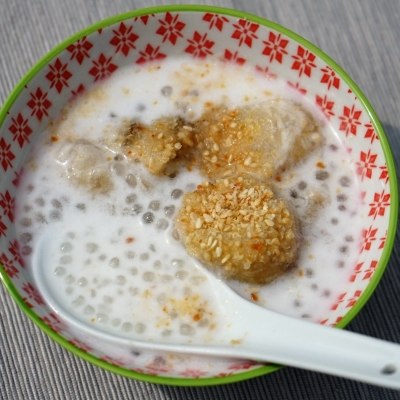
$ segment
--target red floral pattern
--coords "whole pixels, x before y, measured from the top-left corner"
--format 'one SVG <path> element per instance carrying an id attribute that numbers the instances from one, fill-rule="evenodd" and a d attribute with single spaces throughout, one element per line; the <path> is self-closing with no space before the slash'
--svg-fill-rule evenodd
<path id="1" fill-rule="evenodd" d="M 297 55 L 292 55 L 292 57 L 295 61 L 293 63 L 291 67 L 292 70 L 298 70 L 298 75 L 300 78 L 303 74 L 311 78 L 312 71 L 316 66 L 315 62 L 316 56 L 308 50 L 301 46 L 297 46 Z"/>
<path id="2" fill-rule="evenodd" d="M 35 303 L 39 305 L 43 305 L 45 304 L 43 299 L 41 295 L 37 289 L 30 283 L 26 283 L 22 286 L 22 290 L 27 294 L 28 298 L 28 299 L 32 299 Z"/>
<path id="3" fill-rule="evenodd" d="M 215 27 L 218 31 L 222 32 L 225 23 L 229 22 L 228 18 L 225 17 L 221 15 L 210 13 L 205 13 L 202 19 L 207 22 L 209 22 L 209 28 L 210 30 L 214 28 Z"/>
<path id="4" fill-rule="evenodd" d="M 42 321 L 46 323 L 52 330 L 58 333 L 61 333 L 66 327 L 62 320 L 58 317 L 58 315 L 53 312 L 51 312 L 43 317 L 42 316 Z"/>
<path id="5" fill-rule="evenodd" d="M 307 89 L 304 88 L 300 86 L 300 83 L 298 82 L 294 83 L 289 81 L 287 82 L 289 86 L 290 87 L 295 90 L 299 92 L 300 94 L 305 95 L 307 93 Z"/>
<path id="6" fill-rule="evenodd" d="M 40 122 L 44 116 L 48 117 L 48 109 L 53 105 L 47 97 L 47 92 L 44 92 L 39 86 L 34 93 L 30 93 L 31 99 L 27 102 L 28 107 L 32 109 L 31 116 L 35 115 Z"/>
<path id="7" fill-rule="evenodd" d="M 139 36 L 133 32 L 133 26 L 126 26 L 124 22 L 120 22 L 119 28 L 111 31 L 115 34 L 110 41 L 110 42 L 115 48 L 116 53 L 120 52 L 126 57 L 128 56 L 130 51 L 136 48 L 134 43 L 138 40 Z"/>
<path id="8" fill-rule="evenodd" d="M 69 87 L 68 80 L 72 77 L 72 73 L 68 69 L 68 64 L 63 64 L 58 57 L 55 62 L 49 65 L 49 69 L 50 71 L 46 74 L 46 78 L 50 81 L 50 88 L 55 87 L 58 93 L 61 93 L 65 87 Z"/>
<path id="9" fill-rule="evenodd" d="M 160 51 L 160 46 L 154 47 L 152 45 L 148 44 L 147 46 L 146 44 L 145 50 L 139 52 L 140 56 L 136 61 L 137 64 L 141 64 L 152 61 L 159 61 L 167 57 L 166 56 L 166 55 Z"/>
<path id="10" fill-rule="evenodd" d="M 321 69 L 321 70 L 323 74 L 321 79 L 321 83 L 323 83 L 327 85 L 328 90 L 330 90 L 332 86 L 333 87 L 337 89 L 341 88 L 340 87 L 340 79 L 332 68 L 328 66 L 325 66 L 327 67 Z"/>
<path id="11" fill-rule="evenodd" d="M 25 265 L 23 257 L 21 255 L 19 244 L 17 240 L 14 240 L 10 242 L 9 249 L 8 249 L 11 255 L 12 254 L 14 262 L 19 264 L 22 267 L 26 266 Z"/>
<path id="12" fill-rule="evenodd" d="M 367 230 L 365 229 L 362 230 L 362 236 L 363 242 L 362 246 L 361 251 L 369 251 L 371 248 L 372 242 L 376 240 L 376 236 L 378 229 L 376 228 L 374 229 L 371 225 Z"/>
<path id="13" fill-rule="evenodd" d="M 282 64 L 284 56 L 288 54 L 286 48 L 290 40 L 283 38 L 281 34 L 278 34 L 271 31 L 268 36 L 268 40 L 262 42 L 265 46 L 263 50 L 262 54 L 268 56 L 271 64 L 275 59 L 278 63 Z"/>
<path id="14" fill-rule="evenodd" d="M 326 94 L 322 97 L 318 95 L 316 95 L 315 102 L 316 104 L 325 115 L 328 119 L 335 115 L 333 111 L 334 103 L 335 105 L 334 101 L 330 101 L 327 96 Z"/>
<path id="15" fill-rule="evenodd" d="M 382 193 L 375 193 L 374 196 L 373 203 L 372 201 L 369 205 L 370 207 L 369 216 L 373 216 L 373 220 L 374 219 L 378 216 L 384 216 L 386 208 L 390 205 L 390 193 L 385 193 L 385 191 L 380 192 Z"/>
<path id="16" fill-rule="evenodd" d="M 239 65 L 243 65 L 246 61 L 246 59 L 238 55 L 238 51 L 236 51 L 233 53 L 228 49 L 226 49 L 224 53 L 224 59 L 228 60 L 229 61 L 237 63 Z"/>
<path id="17" fill-rule="evenodd" d="M 372 178 L 372 176 L 373 170 L 377 168 L 376 161 L 378 155 L 376 154 L 372 154 L 370 149 L 369 148 L 368 152 L 361 151 L 360 154 L 360 160 L 357 164 L 357 172 L 361 179 L 362 180 L 366 177 L 370 179 Z"/>
<path id="18" fill-rule="evenodd" d="M 21 148 L 27 143 L 29 142 L 29 138 L 32 133 L 32 130 L 29 125 L 29 121 L 26 117 L 26 120 L 20 112 L 14 119 L 14 117 L 10 118 L 12 123 L 9 129 L 13 136 L 13 140 L 18 143 Z"/>
<path id="19" fill-rule="evenodd" d="M 0 264 L 2 264 L 4 268 L 5 271 L 10 278 L 18 277 L 19 273 L 19 271 L 15 266 L 13 262 L 8 258 L 6 254 L 3 253 L 0 257 Z"/>
<path id="20" fill-rule="evenodd" d="M 5 138 L 0 138 L 0 163 L 4 171 L 6 171 L 10 168 L 11 168 L 13 164 L 12 163 L 15 158 L 14 154 L 11 150 L 11 144 L 9 144 L 3 139 Z"/>
<path id="21" fill-rule="evenodd" d="M 243 44 L 247 45 L 250 49 L 252 47 L 253 39 L 257 39 L 259 37 L 255 34 L 259 28 L 259 25 L 250 21 L 243 19 L 239 19 L 239 20 L 236 24 L 232 24 L 235 29 L 231 37 L 234 39 L 238 40 L 238 45 L 240 46 Z"/>
<path id="22" fill-rule="evenodd" d="M 339 130 L 345 132 L 347 137 L 350 132 L 353 136 L 357 134 L 357 129 L 361 124 L 360 118 L 362 114 L 362 110 L 357 110 L 353 104 L 351 107 L 344 106 L 343 113 L 339 118 L 341 121 L 339 128 Z"/>
<path id="23" fill-rule="evenodd" d="M 183 36 L 182 31 L 186 25 L 183 21 L 179 20 L 179 14 L 173 15 L 171 13 L 167 12 L 164 19 L 159 19 L 160 26 L 156 32 L 156 34 L 163 36 L 162 43 L 169 41 L 172 45 L 176 44 L 178 38 L 182 38 Z"/>
<path id="24" fill-rule="evenodd" d="M 89 70 L 89 74 L 93 76 L 95 81 L 101 80 L 106 78 L 112 74 L 112 73 L 118 69 L 118 66 L 112 63 L 112 57 L 107 57 L 102 53 L 101 53 L 97 60 L 92 61 L 93 67 Z"/>
<path id="25" fill-rule="evenodd" d="M 14 217 L 15 199 L 13 198 L 8 190 L 3 194 L 0 194 L 0 207 L 2 208 L 3 214 L 7 216 L 10 221 L 12 222 L 14 221 Z"/>
<path id="26" fill-rule="evenodd" d="M 208 34 L 201 35 L 198 31 L 195 31 L 192 39 L 187 40 L 189 44 L 185 49 L 186 53 L 192 54 L 193 57 L 204 58 L 209 55 L 213 54 L 212 49 L 215 43 L 207 38 Z"/>
<path id="27" fill-rule="evenodd" d="M 78 64 L 82 64 L 85 58 L 89 58 L 90 56 L 90 51 L 94 45 L 87 39 L 85 35 L 84 37 L 80 39 L 74 43 L 68 46 L 67 49 L 71 54 L 70 60 L 71 58 L 71 60 L 75 59 L 78 63 Z"/>
<path id="28" fill-rule="evenodd" d="M 370 122 L 366 124 L 363 126 L 367 129 L 366 130 L 364 137 L 370 139 L 371 145 L 372 145 L 375 140 L 379 140 L 379 138 L 376 133 L 375 130 Z"/>

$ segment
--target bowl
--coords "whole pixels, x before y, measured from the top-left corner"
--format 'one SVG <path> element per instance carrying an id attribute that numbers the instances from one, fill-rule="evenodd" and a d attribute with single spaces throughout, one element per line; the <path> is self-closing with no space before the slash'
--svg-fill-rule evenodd
<path id="1" fill-rule="evenodd" d="M 232 64 L 249 66 L 270 81 L 278 79 L 288 85 L 308 102 L 320 110 L 347 151 L 357 175 L 358 192 L 361 198 L 360 212 L 362 221 L 359 236 L 357 257 L 345 275 L 338 292 L 330 300 L 330 306 L 318 323 L 343 328 L 352 320 L 365 304 L 378 284 L 390 255 L 395 235 L 398 205 L 395 168 L 388 143 L 378 118 L 365 96 L 343 69 L 317 47 L 293 32 L 273 22 L 239 11 L 206 6 L 175 5 L 138 10 L 104 20 L 74 35 L 55 48 L 35 65 L 12 91 L 0 113 L 0 206 L 0 275 L 5 287 L 25 314 L 30 318 L 51 338 L 76 355 L 95 365 L 124 376 L 155 383 L 185 386 L 213 385 L 239 381 L 273 372 L 281 367 L 276 365 L 263 365 L 250 361 L 161 354 L 150 350 L 143 353 L 92 337 L 86 332 L 80 332 L 60 317 L 44 299 L 29 265 L 24 265 L 24 255 L 31 250 L 17 234 L 15 210 L 16 194 L 29 154 L 43 131 L 73 97 L 127 65 L 148 65 L 182 55 L 195 59 L 219 59 Z"/>

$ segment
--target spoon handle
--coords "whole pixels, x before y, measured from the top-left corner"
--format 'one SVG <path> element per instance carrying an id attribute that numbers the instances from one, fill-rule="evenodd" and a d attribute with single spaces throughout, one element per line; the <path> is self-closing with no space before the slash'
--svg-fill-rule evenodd
<path id="1" fill-rule="evenodd" d="M 237 356 L 262 361 L 267 361 L 316 371 L 353 379 L 391 388 L 400 389 L 400 345 L 346 331 L 324 326 L 275 313 L 249 303 L 236 301 L 237 313 L 240 323 L 251 326 L 241 344 L 234 349 Z M 247 316 L 251 316 L 251 321 Z"/>

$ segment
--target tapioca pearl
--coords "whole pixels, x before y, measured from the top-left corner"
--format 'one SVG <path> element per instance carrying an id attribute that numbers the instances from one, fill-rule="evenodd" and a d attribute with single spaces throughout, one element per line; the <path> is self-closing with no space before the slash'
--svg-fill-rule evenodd
<path id="1" fill-rule="evenodd" d="M 164 212 L 165 216 L 169 218 L 172 217 L 175 211 L 175 207 L 174 205 L 170 205 L 165 207 L 164 208 Z"/>
<path id="2" fill-rule="evenodd" d="M 161 90 L 161 94 L 166 97 L 170 97 L 171 96 L 173 92 L 173 88 L 170 86 L 164 86 Z"/>
<path id="3" fill-rule="evenodd" d="M 92 263 L 92 259 L 88 258 L 86 260 L 85 258 L 84 265 L 91 265 Z"/>
<path id="4" fill-rule="evenodd" d="M 139 257 L 141 261 L 147 261 L 150 257 L 149 253 L 141 253 Z"/>
<path id="5" fill-rule="evenodd" d="M 130 173 L 125 176 L 125 181 L 128 185 L 129 187 L 134 188 L 137 186 L 137 179 L 135 175 Z"/>
<path id="6" fill-rule="evenodd" d="M 346 211 L 346 209 L 347 209 L 345 205 L 341 204 L 338 206 L 338 210 L 344 212 L 342 211 Z"/>
<path id="7" fill-rule="evenodd" d="M 116 283 L 119 285 L 124 285 L 126 282 L 126 277 L 123 275 L 118 275 L 116 278 Z"/>
<path id="8" fill-rule="evenodd" d="M 85 301 L 85 298 L 81 295 L 77 297 L 72 301 L 72 305 L 76 307 L 79 306 L 83 305 Z"/>
<path id="9" fill-rule="evenodd" d="M 69 295 L 73 294 L 74 290 L 74 288 L 70 286 L 68 286 L 65 291 L 68 295 Z"/>
<path id="10" fill-rule="evenodd" d="M 171 261 L 171 265 L 176 268 L 179 269 L 183 268 L 184 266 L 184 261 L 181 259 L 172 259 Z"/>
<path id="11" fill-rule="evenodd" d="M 134 296 L 136 296 L 139 292 L 139 288 L 135 287 L 129 287 L 128 290 L 129 295 Z"/>
<path id="12" fill-rule="evenodd" d="M 338 202 L 344 202 L 348 200 L 348 196 L 342 193 L 341 193 L 336 196 L 338 197 L 336 197 Z"/>
<path id="13" fill-rule="evenodd" d="M 68 239 L 75 239 L 76 235 L 74 232 L 68 232 L 66 236 L 67 236 Z"/>
<path id="14" fill-rule="evenodd" d="M 161 282 L 163 283 L 167 283 L 172 281 L 173 280 L 173 276 L 167 274 L 163 274 L 161 277 Z"/>
<path id="15" fill-rule="evenodd" d="M 115 268 L 119 267 L 120 263 L 120 259 L 118 257 L 114 257 L 110 259 L 109 264 L 110 267 Z"/>
<path id="16" fill-rule="evenodd" d="M 342 260 L 338 260 L 336 264 L 338 268 L 344 268 L 345 266 L 345 262 Z"/>
<path id="17" fill-rule="evenodd" d="M 60 211 L 58 210 L 52 210 L 50 213 L 49 217 L 50 221 L 58 221 L 62 219 L 62 215 Z"/>
<path id="18" fill-rule="evenodd" d="M 324 289 L 322 292 L 322 296 L 325 297 L 330 297 L 331 293 L 332 292 L 328 289 Z"/>
<path id="19" fill-rule="evenodd" d="M 64 264 L 64 265 L 72 263 L 73 260 L 71 256 L 69 255 L 64 255 L 60 257 L 59 262 L 60 264 Z"/>
<path id="20" fill-rule="evenodd" d="M 346 235 L 345 237 L 345 241 L 348 242 L 352 242 L 354 241 L 354 237 L 351 235 Z"/>
<path id="21" fill-rule="evenodd" d="M 136 254 L 135 253 L 135 252 L 130 250 L 125 252 L 125 256 L 126 258 L 132 260 L 130 259 L 134 259 Z"/>
<path id="22" fill-rule="evenodd" d="M 116 162 L 112 164 L 111 170 L 118 176 L 123 176 L 125 173 L 125 165 L 123 163 L 119 162 Z"/>
<path id="23" fill-rule="evenodd" d="M 78 286 L 82 287 L 86 287 L 88 284 L 88 279 L 84 277 L 80 277 L 82 278 L 79 278 L 77 282 Z"/>
<path id="24" fill-rule="evenodd" d="M 23 207 L 23 211 L 26 213 L 30 212 L 32 209 L 33 208 L 29 205 L 24 205 Z"/>
<path id="25" fill-rule="evenodd" d="M 187 278 L 188 274 L 188 272 L 184 270 L 181 270 L 175 273 L 175 277 L 180 280 L 183 280 Z"/>
<path id="26" fill-rule="evenodd" d="M 296 299 L 293 301 L 293 303 L 294 307 L 298 308 L 302 306 L 302 304 L 300 300 Z"/>
<path id="27" fill-rule="evenodd" d="M 107 259 L 107 255 L 106 254 L 103 254 L 99 255 L 98 259 L 101 261 L 105 261 Z"/>
<path id="28" fill-rule="evenodd" d="M 154 253 L 156 253 L 157 249 L 156 251 L 156 248 L 154 244 L 150 244 L 149 246 L 149 250 Z"/>
<path id="29" fill-rule="evenodd" d="M 97 295 L 97 291 L 94 289 L 90 289 L 89 293 L 91 298 L 95 298 Z"/>
<path id="30" fill-rule="evenodd" d="M 89 315 L 91 315 L 95 313 L 95 308 L 93 306 L 89 305 L 85 306 L 84 310 L 84 314 Z"/>
<path id="31" fill-rule="evenodd" d="M 297 186 L 298 189 L 301 190 L 305 190 L 307 187 L 307 183 L 304 181 L 300 181 Z"/>
<path id="32" fill-rule="evenodd" d="M 107 315 L 103 313 L 98 313 L 96 316 L 96 320 L 100 323 L 104 324 L 108 322 L 108 318 L 109 319 Z"/>
<path id="33" fill-rule="evenodd" d="M 123 215 L 128 215 L 133 216 L 137 215 L 141 213 L 143 209 L 143 206 L 139 204 L 134 204 L 132 207 L 128 208 L 124 208 L 123 211 Z"/>
<path id="34" fill-rule="evenodd" d="M 305 276 L 309 278 L 313 277 L 314 275 L 314 270 L 310 268 L 306 268 L 305 271 Z"/>
<path id="35" fill-rule="evenodd" d="M 35 205 L 36 205 L 40 207 L 46 206 L 45 205 L 45 200 L 43 198 L 39 197 L 40 198 L 36 198 L 34 201 Z"/>
<path id="36" fill-rule="evenodd" d="M 311 317 L 311 315 L 307 313 L 305 313 L 301 315 L 301 318 L 306 319 L 310 319 Z"/>
<path id="37" fill-rule="evenodd" d="M 339 249 L 340 253 L 346 254 L 347 253 L 349 249 L 348 246 L 344 245 L 342 246 L 340 246 Z"/>
<path id="38" fill-rule="evenodd" d="M 20 225 L 25 227 L 29 227 L 31 226 L 33 221 L 32 220 L 31 218 L 25 217 L 20 220 Z"/>
<path id="39" fill-rule="evenodd" d="M 181 335 L 186 336 L 193 336 L 195 333 L 195 328 L 188 324 L 181 324 L 179 328 L 179 331 Z"/>
<path id="40" fill-rule="evenodd" d="M 162 264 L 160 260 L 156 260 L 155 262 L 154 260 L 153 267 L 153 268 L 157 270 L 161 268 L 162 266 Z"/>
<path id="41" fill-rule="evenodd" d="M 172 238 L 176 240 L 177 241 L 181 240 L 180 239 L 180 236 L 177 230 L 175 229 L 174 229 L 171 234 Z"/>
<path id="42" fill-rule="evenodd" d="M 61 243 L 60 247 L 60 251 L 63 253 L 68 253 L 72 251 L 73 247 L 71 243 L 69 242 L 65 242 Z"/>
<path id="43" fill-rule="evenodd" d="M 140 334 L 144 333 L 146 329 L 146 325 L 144 323 L 138 322 L 134 325 L 134 329 L 136 333 Z"/>
<path id="44" fill-rule="evenodd" d="M 294 189 L 290 189 L 289 193 L 290 195 L 290 197 L 294 198 L 292 199 L 297 199 L 299 196 L 298 192 Z"/>
<path id="45" fill-rule="evenodd" d="M 317 170 L 315 174 L 315 178 L 318 180 L 323 181 L 329 178 L 330 175 L 328 171 L 324 170 Z"/>
<path id="46" fill-rule="evenodd" d="M 171 198 L 174 199 L 178 199 L 183 195 L 183 191 L 180 189 L 175 189 L 173 190 L 172 190 L 171 194 Z"/>
<path id="47" fill-rule="evenodd" d="M 26 191 L 29 193 L 33 192 L 34 188 L 35 187 L 31 184 L 29 184 L 28 186 L 27 184 Z"/>
<path id="48" fill-rule="evenodd" d="M 155 279 L 155 273 L 151 271 L 148 271 L 144 272 L 142 277 L 145 282 L 153 282 Z"/>
<path id="49" fill-rule="evenodd" d="M 347 176 L 342 176 L 341 178 L 340 176 L 339 182 L 342 187 L 347 187 L 351 186 L 351 179 Z"/>
<path id="50" fill-rule="evenodd" d="M 338 218 L 334 218 L 336 217 L 332 218 L 331 217 L 331 221 L 332 225 L 337 225 L 339 222 Z"/>
<path id="51" fill-rule="evenodd" d="M 169 225 L 169 223 L 166 219 L 162 218 L 156 222 L 156 227 L 157 229 L 162 231 L 167 229 Z"/>
<path id="52" fill-rule="evenodd" d="M 319 290 L 318 289 L 318 285 L 316 283 L 312 283 L 310 286 L 313 291 Z"/>
<path id="53" fill-rule="evenodd" d="M 66 271 L 67 270 L 63 267 L 61 266 L 57 266 L 59 267 L 56 267 L 54 271 L 56 276 L 59 276 L 60 277 L 65 275 Z"/>
<path id="54" fill-rule="evenodd" d="M 124 322 L 123 324 L 122 322 L 121 328 L 123 332 L 128 332 L 132 331 L 133 327 L 133 325 L 129 322 Z"/>
<path id="55" fill-rule="evenodd" d="M 143 214 L 142 219 L 145 224 L 150 224 L 154 221 L 155 217 L 153 213 L 151 212 L 147 212 Z"/>
<path id="56" fill-rule="evenodd" d="M 121 319 L 119 318 L 115 318 L 111 320 L 111 326 L 116 327 L 120 326 L 121 324 Z"/>
<path id="57" fill-rule="evenodd" d="M 136 108 L 136 109 L 138 112 L 142 112 L 146 110 L 146 106 L 144 104 L 140 103 L 139 103 Z"/>
<path id="58" fill-rule="evenodd" d="M 137 195 L 135 193 L 131 193 L 126 196 L 125 201 L 128 204 L 133 204 L 137 199 Z"/>
<path id="59" fill-rule="evenodd" d="M 60 209 L 60 211 L 63 207 L 62 203 L 57 199 L 52 199 L 51 201 L 51 205 L 56 209 Z"/>
<path id="60" fill-rule="evenodd" d="M 171 336 L 172 332 L 172 330 L 166 329 L 162 331 L 161 334 L 162 337 L 167 337 Z"/>
<path id="61" fill-rule="evenodd" d="M 130 275 L 134 276 L 138 274 L 138 268 L 134 267 L 130 267 L 132 268 L 128 268 L 130 269 L 128 270 Z"/>
<path id="62" fill-rule="evenodd" d="M 34 217 L 34 218 L 37 223 L 42 224 L 47 223 L 47 220 L 45 216 L 41 213 L 36 213 Z"/>
<path id="63" fill-rule="evenodd" d="M 152 202 L 151 200 L 148 206 L 148 210 L 149 209 L 153 211 L 158 211 L 160 208 L 160 201 L 156 200 L 152 200 Z"/>
<path id="64" fill-rule="evenodd" d="M 27 256 L 31 254 L 32 253 L 32 249 L 29 245 L 25 245 L 21 247 L 21 254 L 25 256 Z"/>
<path id="65" fill-rule="evenodd" d="M 19 236 L 19 241 L 21 244 L 25 244 L 29 243 L 32 239 L 33 237 L 31 233 L 29 232 L 25 232 L 20 235 Z"/>
<path id="66" fill-rule="evenodd" d="M 74 206 L 79 210 L 84 212 L 85 210 L 86 212 L 86 209 L 87 207 L 85 203 L 78 203 Z"/>
<path id="67" fill-rule="evenodd" d="M 98 249 L 99 247 L 96 243 L 92 242 L 89 242 L 85 244 L 85 249 L 87 253 L 91 254 L 95 253 Z"/>
<path id="68" fill-rule="evenodd" d="M 186 185 L 185 188 L 186 191 L 191 191 L 195 190 L 195 189 L 197 185 L 194 183 L 190 183 Z"/>
<path id="69" fill-rule="evenodd" d="M 75 282 L 75 278 L 72 274 L 68 274 L 65 278 L 65 283 L 69 284 L 73 284 Z"/>

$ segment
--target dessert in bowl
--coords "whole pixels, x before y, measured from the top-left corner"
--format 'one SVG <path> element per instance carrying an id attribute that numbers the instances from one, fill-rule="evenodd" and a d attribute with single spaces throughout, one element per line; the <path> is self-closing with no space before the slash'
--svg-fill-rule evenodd
<path id="1" fill-rule="evenodd" d="M 22 309 L 56 341 L 89 361 L 123 375 L 155 382 L 183 385 L 215 384 L 236 381 L 274 371 L 278 367 L 247 361 L 162 353 L 151 350 L 151 342 L 212 345 L 225 342 L 230 328 L 224 318 L 224 305 L 216 302 L 202 267 L 213 268 L 243 297 L 275 311 L 322 324 L 343 327 L 355 316 L 377 285 L 390 253 L 396 225 L 396 184 L 392 158 L 381 125 L 367 100 L 345 72 L 312 44 L 272 22 L 232 10 L 190 6 L 173 6 L 137 11 L 106 20 L 69 39 L 48 55 L 21 81 L 4 106 L 1 115 L 1 257 L 3 281 Z M 148 349 L 138 349 L 106 339 L 110 337 L 148 341 Z"/>

